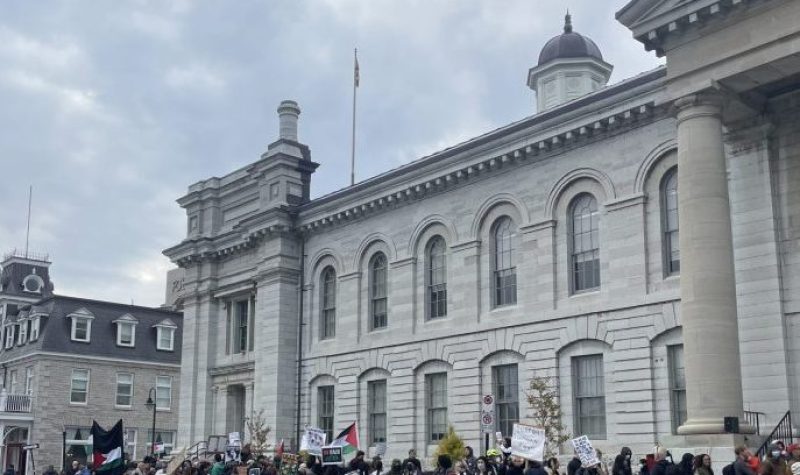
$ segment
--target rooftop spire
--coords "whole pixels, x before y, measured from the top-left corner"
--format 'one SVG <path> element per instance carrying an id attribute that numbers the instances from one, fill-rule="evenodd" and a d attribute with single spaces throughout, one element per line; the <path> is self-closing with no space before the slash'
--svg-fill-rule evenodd
<path id="1" fill-rule="evenodd" d="M 569 12 L 569 10 L 567 10 L 565 17 L 564 32 L 566 33 L 570 33 L 573 31 L 572 24 L 572 18 Z"/>

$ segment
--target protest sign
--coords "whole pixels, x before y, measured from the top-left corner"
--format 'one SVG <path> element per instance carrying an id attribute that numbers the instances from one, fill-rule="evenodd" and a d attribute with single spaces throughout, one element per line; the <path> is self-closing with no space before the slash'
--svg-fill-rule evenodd
<path id="1" fill-rule="evenodd" d="M 343 446 L 325 446 L 321 448 L 322 465 L 339 465 L 343 463 Z"/>
<path id="2" fill-rule="evenodd" d="M 327 437 L 326 432 L 321 429 L 312 427 L 306 427 L 305 431 L 302 437 L 301 442 L 300 450 L 305 451 L 313 455 L 321 455 L 321 447 L 325 444 Z"/>
<path id="3" fill-rule="evenodd" d="M 241 454 L 241 438 L 239 432 L 232 432 L 228 434 L 228 442 L 226 448 L 226 454 L 225 461 L 228 462 L 232 461 L 239 462 Z"/>
<path id="4" fill-rule="evenodd" d="M 529 460 L 542 461 L 544 457 L 545 435 L 545 430 L 521 424 L 514 424 L 513 429 L 511 445 L 511 453 Z"/>
<path id="5" fill-rule="evenodd" d="M 385 442 L 380 442 L 375 444 L 375 455 L 379 456 L 380 458 L 384 457 L 386 453 L 387 447 Z"/>
<path id="6" fill-rule="evenodd" d="M 583 467 L 589 467 L 597 464 L 600 462 L 597 458 L 596 452 L 587 436 L 583 435 L 583 436 L 573 439 L 572 444 L 580 460 Z"/>

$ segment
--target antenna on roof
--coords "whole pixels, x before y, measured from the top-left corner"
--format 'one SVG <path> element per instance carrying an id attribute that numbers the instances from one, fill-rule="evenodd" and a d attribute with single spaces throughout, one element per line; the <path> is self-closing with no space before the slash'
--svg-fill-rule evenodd
<path id="1" fill-rule="evenodd" d="M 31 214 L 32 192 L 32 184 L 29 187 L 29 201 L 28 205 L 27 224 L 26 235 L 25 254 L 25 258 L 28 259 L 29 244 L 30 224 Z"/>

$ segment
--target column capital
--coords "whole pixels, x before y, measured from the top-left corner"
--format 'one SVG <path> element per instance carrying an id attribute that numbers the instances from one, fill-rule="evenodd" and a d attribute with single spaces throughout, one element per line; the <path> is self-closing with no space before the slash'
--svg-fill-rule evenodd
<path id="1" fill-rule="evenodd" d="M 681 97 L 675 100 L 673 104 L 676 110 L 678 122 L 699 117 L 710 116 L 721 118 L 723 99 L 723 95 L 716 91 L 704 91 Z"/>

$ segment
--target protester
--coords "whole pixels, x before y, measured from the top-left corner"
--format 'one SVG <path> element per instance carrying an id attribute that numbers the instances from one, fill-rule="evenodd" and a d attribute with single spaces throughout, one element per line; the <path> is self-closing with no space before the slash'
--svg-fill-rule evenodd
<path id="1" fill-rule="evenodd" d="M 402 464 L 407 473 L 411 474 L 412 473 L 417 473 L 422 471 L 421 461 L 417 458 L 416 451 L 412 449 L 408 451 L 408 457 L 402 463 Z M 409 464 L 413 464 L 414 468 L 413 470 L 409 470 Z"/>
<path id="2" fill-rule="evenodd" d="M 621 450 L 620 455 L 623 455 L 624 463 L 622 467 L 622 471 L 620 475 L 633 475 L 631 466 L 632 458 L 632 450 L 628 447 L 623 447 Z"/>
<path id="3" fill-rule="evenodd" d="M 493 465 L 489 461 L 487 457 L 483 456 L 478 457 L 476 464 L 476 475 L 497 475 Z"/>
<path id="4" fill-rule="evenodd" d="M 787 447 L 788 463 L 790 467 L 795 463 L 800 461 L 800 444 L 792 444 Z"/>
<path id="5" fill-rule="evenodd" d="M 612 466 L 611 475 L 631 475 L 629 465 L 626 464 L 626 459 L 624 454 L 620 453 L 615 457 L 614 462 Z"/>
<path id="6" fill-rule="evenodd" d="M 641 459 L 639 460 L 638 471 L 638 475 L 650 475 L 649 467 L 648 466 L 647 459 Z"/>
<path id="7" fill-rule="evenodd" d="M 667 449 L 663 447 L 658 447 L 655 454 L 655 465 L 652 471 L 652 475 L 668 475 L 667 470 L 671 461 L 667 460 L 669 453 Z"/>
<path id="8" fill-rule="evenodd" d="M 536 461 L 529 461 L 529 468 L 525 471 L 525 475 L 548 475 L 546 471 L 540 462 Z"/>
<path id="9" fill-rule="evenodd" d="M 382 475 L 383 473 L 383 466 L 381 458 L 379 456 L 375 456 L 372 461 L 371 466 L 371 472 L 370 470 L 371 475 Z"/>
<path id="10" fill-rule="evenodd" d="M 679 475 L 693 475 L 694 469 L 693 467 L 694 455 L 690 453 L 684 453 L 679 464 L 680 470 Z"/>
<path id="11" fill-rule="evenodd" d="M 512 455 L 508 459 L 509 463 L 507 465 L 506 471 L 506 475 L 525 475 L 524 468 L 525 464 L 525 460 L 520 457 Z"/>
<path id="12" fill-rule="evenodd" d="M 498 449 L 488 449 L 487 452 L 487 460 L 496 475 L 506 475 L 506 466 L 504 462 L 504 458 Z"/>
<path id="13" fill-rule="evenodd" d="M 559 462 L 556 457 L 552 457 L 547 460 L 544 468 L 548 475 L 560 475 L 559 468 Z"/>
<path id="14" fill-rule="evenodd" d="M 743 445 L 740 445 L 735 448 L 736 459 L 734 463 L 734 475 L 755 475 L 755 473 L 750 466 L 748 462 L 752 455 L 747 447 Z"/>
<path id="15" fill-rule="evenodd" d="M 448 475 L 448 471 L 452 468 L 452 461 L 448 454 L 440 454 L 437 459 L 437 467 L 435 473 L 437 475 Z"/>
<path id="16" fill-rule="evenodd" d="M 576 475 L 578 471 L 581 467 L 581 461 L 577 453 L 575 453 L 572 459 L 567 466 L 567 475 Z"/>
<path id="17" fill-rule="evenodd" d="M 477 471 L 477 460 L 475 457 L 472 447 L 466 446 L 464 450 L 464 461 L 466 465 L 466 470 L 469 475 L 474 475 Z"/>
<path id="18" fill-rule="evenodd" d="M 604 460 L 603 454 L 599 449 L 595 449 L 596 458 L 599 462 L 596 467 L 597 472 L 601 475 L 608 475 L 608 469 L 607 465 Z"/>
<path id="19" fill-rule="evenodd" d="M 465 462 L 464 461 L 458 460 L 453 465 L 453 472 L 457 475 L 467 475 L 467 467 Z"/>
<path id="20" fill-rule="evenodd" d="M 769 446 L 765 459 L 762 463 L 759 471 L 759 475 L 791 475 L 791 472 L 786 463 L 783 457 L 784 449 L 782 442 L 778 441 Z"/>
<path id="21" fill-rule="evenodd" d="M 700 454 L 695 457 L 693 463 L 693 475 L 714 475 L 713 470 L 711 467 L 711 460 L 709 454 Z"/>
<path id="22" fill-rule="evenodd" d="M 403 473 L 403 465 L 400 459 L 394 459 L 392 460 L 389 473 L 391 474 L 389 475 L 402 475 Z"/>

